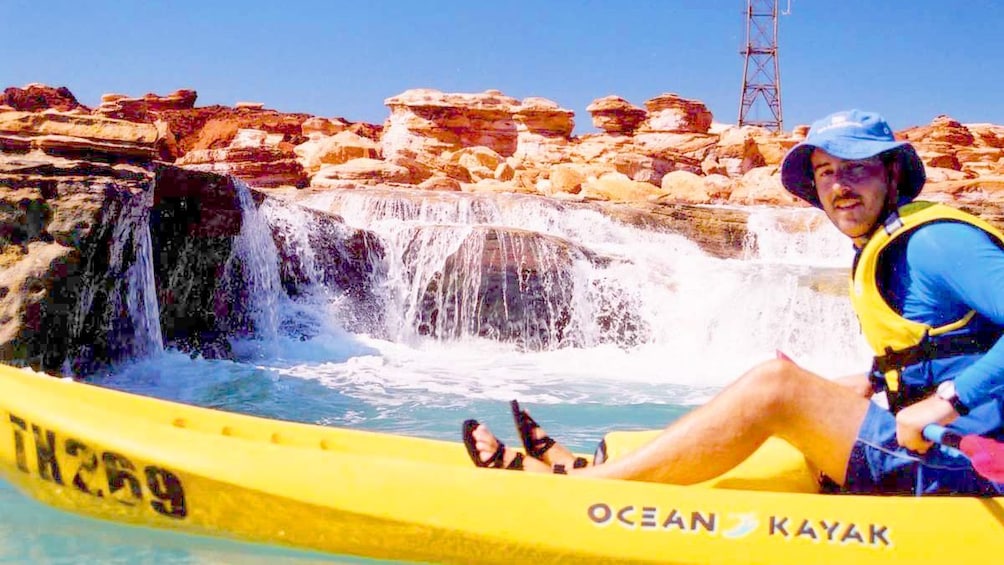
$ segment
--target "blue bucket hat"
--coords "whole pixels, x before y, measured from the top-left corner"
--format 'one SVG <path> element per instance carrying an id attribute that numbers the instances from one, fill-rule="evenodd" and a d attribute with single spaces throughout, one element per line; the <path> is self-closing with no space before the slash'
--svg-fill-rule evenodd
<path id="1" fill-rule="evenodd" d="M 805 140 L 794 147 L 786 154 L 781 166 L 781 182 L 790 193 L 821 209 L 814 181 L 810 158 L 813 150 L 819 148 L 838 158 L 852 160 L 865 159 L 890 151 L 896 151 L 900 164 L 901 176 L 898 188 L 898 196 L 901 203 L 912 201 L 919 193 L 927 179 L 922 161 L 910 143 L 896 140 L 892 130 L 884 119 L 878 113 L 856 110 L 848 110 L 834 113 L 813 123 Z"/>

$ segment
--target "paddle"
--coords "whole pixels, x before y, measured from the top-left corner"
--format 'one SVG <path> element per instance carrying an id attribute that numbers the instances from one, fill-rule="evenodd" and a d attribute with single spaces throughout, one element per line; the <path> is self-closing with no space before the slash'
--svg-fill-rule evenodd
<path id="1" fill-rule="evenodd" d="M 925 438 L 942 446 L 942 449 L 954 450 L 963 454 L 970 460 L 975 470 L 981 475 L 994 482 L 1004 482 L 1004 443 L 999 442 L 992 439 L 976 435 L 967 435 L 963 436 L 940 425 L 931 424 L 924 427 L 923 434 Z"/>

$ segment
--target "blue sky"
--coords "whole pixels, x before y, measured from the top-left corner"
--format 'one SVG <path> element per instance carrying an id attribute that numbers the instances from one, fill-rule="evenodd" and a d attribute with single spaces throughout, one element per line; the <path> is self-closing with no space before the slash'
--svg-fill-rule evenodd
<path id="1" fill-rule="evenodd" d="M 477 92 L 495 88 L 513 97 L 542 96 L 576 112 L 576 132 L 593 131 L 586 106 L 596 98 L 616 93 L 637 105 L 666 91 L 705 102 L 719 122 L 736 123 L 744 62 L 739 52 L 745 37 L 745 0 L 512 0 L 505 2 L 470 0 L 233 1 L 229 0 L 122 1 L 4 0 L 0 3 L 0 35 L 3 39 L 0 88 L 36 82 L 68 87 L 82 103 L 95 107 L 104 92 L 138 95 L 192 88 L 199 93 L 197 106 L 257 101 L 277 110 L 380 123 L 390 114 L 382 101 L 409 88 L 427 87 L 449 92 Z M 928 0 L 790 0 L 791 14 L 780 17 L 779 45 L 785 130 L 838 109 L 857 107 L 882 111 L 896 129 L 929 123 L 936 115 L 947 114 L 963 122 L 1004 122 L 1004 2 L 993 0 L 940 1 Z"/>

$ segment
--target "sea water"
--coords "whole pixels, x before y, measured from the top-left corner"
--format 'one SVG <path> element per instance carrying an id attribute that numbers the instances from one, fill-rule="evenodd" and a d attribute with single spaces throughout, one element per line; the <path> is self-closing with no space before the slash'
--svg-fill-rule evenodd
<path id="1" fill-rule="evenodd" d="M 267 204 L 245 213 L 245 226 L 234 251 L 257 270 L 250 275 L 259 334 L 232 343 L 237 360 L 210 360 L 147 347 L 128 362 L 87 379 L 99 385 L 212 408 L 297 421 L 459 441 L 461 421 L 472 416 L 488 424 L 504 441 L 517 442 L 507 403 L 516 397 L 553 436 L 577 450 L 591 452 L 606 430 L 660 428 L 705 401 L 752 366 L 782 350 L 804 366 L 831 377 L 861 371 L 869 356 L 842 290 L 851 256 L 850 244 L 813 211 L 750 210 L 750 248 L 738 259 L 715 259 L 681 236 L 622 224 L 590 210 L 516 196 L 442 195 L 424 202 L 375 191 L 336 191 L 306 201 L 304 205 L 339 214 L 349 225 L 372 230 L 386 247 L 378 286 L 386 307 L 381 327 L 358 332 L 347 326 L 344 295 L 322 284 L 292 300 L 275 280 L 277 253 L 266 230 L 284 229 L 287 241 L 299 242 L 302 255 L 310 220 L 294 208 Z M 464 239 L 485 225 L 536 232 L 610 259 L 603 262 L 578 261 L 566 293 L 576 341 L 542 348 L 484 338 L 467 331 L 435 339 L 415 330 L 417 291 Z M 0 480 L 0 563 L 170 563 L 199 565 L 226 563 L 364 563 L 373 561 L 351 556 L 330 556 L 107 523 L 54 510 L 29 499 Z M 612 334 L 594 321 L 617 314 L 624 323 L 620 327 L 644 328 L 644 332 Z M 546 256 L 546 249 L 524 250 Z"/>

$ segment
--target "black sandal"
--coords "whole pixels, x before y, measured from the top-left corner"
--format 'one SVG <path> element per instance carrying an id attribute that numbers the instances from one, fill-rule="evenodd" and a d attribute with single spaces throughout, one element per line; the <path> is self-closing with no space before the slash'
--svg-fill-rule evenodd
<path id="1" fill-rule="evenodd" d="M 480 425 L 478 421 L 470 419 L 463 422 L 462 432 L 463 436 L 463 441 L 470 457 L 476 466 L 484 468 L 504 468 L 508 470 L 523 470 L 524 454 L 517 452 L 515 458 L 505 467 L 503 460 L 504 458 L 505 446 L 501 441 L 496 440 L 498 444 L 497 448 L 493 454 L 486 460 L 482 460 L 476 447 L 476 442 L 473 437 L 474 430 Z"/>
<path id="2" fill-rule="evenodd" d="M 537 459 L 542 459 L 544 455 L 556 442 L 548 435 L 538 438 L 534 438 L 534 430 L 539 429 L 539 424 L 525 411 L 521 409 L 517 400 L 511 400 L 511 408 L 515 425 L 524 448 L 528 455 Z M 580 468 L 588 466 L 588 461 L 582 457 L 577 457 L 573 463 L 573 468 Z M 552 467 L 556 474 L 566 474 L 565 465 L 557 464 Z"/>

